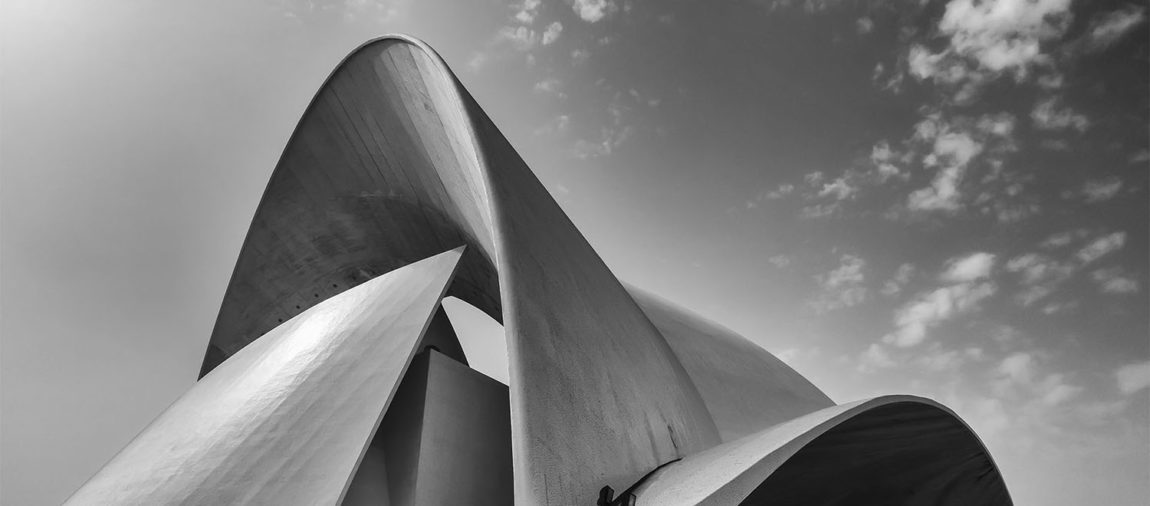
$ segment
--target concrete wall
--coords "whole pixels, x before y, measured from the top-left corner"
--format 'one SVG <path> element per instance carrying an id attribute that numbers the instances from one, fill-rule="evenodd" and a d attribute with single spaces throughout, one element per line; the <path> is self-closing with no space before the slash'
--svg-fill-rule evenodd
<path id="1" fill-rule="evenodd" d="M 508 505 L 513 503 L 509 403 L 507 387 L 435 351 L 429 350 L 418 355 L 413 361 L 367 453 L 386 462 L 386 473 L 381 472 L 384 466 L 371 466 L 366 458 L 352 482 L 343 506 L 395 505 L 399 506 Z"/>

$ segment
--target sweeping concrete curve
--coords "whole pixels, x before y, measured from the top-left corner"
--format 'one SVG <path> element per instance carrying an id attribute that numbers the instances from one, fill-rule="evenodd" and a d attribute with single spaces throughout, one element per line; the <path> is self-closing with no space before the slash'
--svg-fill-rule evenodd
<path id="1" fill-rule="evenodd" d="M 628 287 L 630 293 L 668 342 L 699 390 L 724 442 L 733 440 L 779 423 L 834 405 L 833 401 L 808 380 L 769 352 L 730 330 L 660 298 L 633 287 Z"/>
<path id="2" fill-rule="evenodd" d="M 702 397 L 671 347 L 436 53 L 421 42 L 403 36 L 388 36 L 362 45 L 339 64 L 307 108 L 270 179 L 244 243 L 211 338 L 202 369 L 204 374 L 264 333 L 313 304 L 374 276 L 463 243 L 468 246 L 449 292 L 503 322 L 507 337 L 516 501 L 525 504 L 592 504 L 603 486 L 623 490 L 657 466 L 716 445 L 721 437 Z"/>
<path id="3" fill-rule="evenodd" d="M 263 504 L 272 505 L 339 504 L 425 333 L 458 264 L 460 248 L 395 270 L 326 300 L 282 324 L 229 359 L 197 383 L 169 407 L 69 499 L 68 505 L 190 505 Z"/>
<path id="4" fill-rule="evenodd" d="M 829 407 L 696 454 L 662 468 L 637 489 L 638 505 L 688 504 L 713 505 L 899 504 L 916 505 L 1012 505 L 1003 479 L 981 440 L 957 415 L 934 400 L 911 396 L 891 395 Z"/>

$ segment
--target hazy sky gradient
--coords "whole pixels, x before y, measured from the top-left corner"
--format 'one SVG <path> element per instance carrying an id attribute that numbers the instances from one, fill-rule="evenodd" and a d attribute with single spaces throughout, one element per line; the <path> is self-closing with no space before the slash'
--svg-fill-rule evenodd
<path id="1" fill-rule="evenodd" d="M 360 42 L 388 32 L 420 36 L 438 50 L 619 277 L 689 307 L 740 332 L 786 360 L 840 402 L 896 391 L 931 396 L 957 410 L 989 445 L 1019 505 L 1143 504 L 1150 495 L 1150 299 L 1147 295 L 1150 47 L 1144 2 L 1051 0 L 894 2 L 577 0 L 570 2 L 467 0 L 86 1 L 8 0 L 2 3 L 0 110 L 0 411 L 0 503 L 57 505 L 193 382 L 241 242 L 271 170 L 308 101 L 337 62 Z M 495 377 L 506 364 L 490 351 L 479 364 Z"/>

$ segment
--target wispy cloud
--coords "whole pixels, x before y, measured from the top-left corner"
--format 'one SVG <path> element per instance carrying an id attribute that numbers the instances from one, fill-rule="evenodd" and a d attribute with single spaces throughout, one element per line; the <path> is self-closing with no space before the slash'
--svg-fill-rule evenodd
<path id="1" fill-rule="evenodd" d="M 791 261 L 790 257 L 786 255 L 782 254 L 778 254 L 772 256 L 768 258 L 768 262 L 772 264 L 775 268 L 782 269 L 787 267 L 790 265 Z"/>
<path id="2" fill-rule="evenodd" d="M 574 11 L 585 21 L 590 23 L 594 23 L 599 21 L 609 14 L 618 9 L 612 0 L 575 0 L 573 4 Z"/>
<path id="3" fill-rule="evenodd" d="M 1131 4 L 1127 4 L 1116 10 L 1096 16 L 1091 22 L 1088 31 L 1087 45 L 1090 51 L 1100 51 L 1109 47 L 1127 35 L 1136 27 L 1146 20 L 1146 9 L 1142 6 Z"/>
<path id="4" fill-rule="evenodd" d="M 1087 181 L 1081 189 L 1081 193 L 1086 203 L 1094 203 L 1106 201 L 1116 196 L 1123 186 L 1123 182 L 1116 177 L 1109 177 L 1107 178 Z"/>
<path id="5" fill-rule="evenodd" d="M 891 296 L 896 295 L 901 292 L 903 288 L 908 284 L 915 271 L 914 265 L 907 263 L 903 263 L 897 269 L 893 276 L 885 282 L 881 292 L 884 295 Z"/>
<path id="6" fill-rule="evenodd" d="M 1091 278 L 1099 287 L 1099 289 L 1105 293 L 1116 294 L 1130 294 L 1138 292 L 1140 286 L 1138 280 L 1126 273 L 1124 269 L 1118 266 L 1096 270 L 1091 273 Z"/>
<path id="7" fill-rule="evenodd" d="M 1150 387 L 1150 361 L 1142 362 L 1125 365 L 1116 370 L 1114 374 L 1118 387 L 1122 393 L 1129 395 Z"/>
<path id="8" fill-rule="evenodd" d="M 1006 265 L 1006 270 L 1013 273 L 1018 273 L 1022 276 L 1020 282 L 1023 288 L 1015 297 L 1016 302 L 1024 306 L 1030 306 L 1052 294 L 1058 285 L 1070 277 L 1075 271 L 1075 266 L 1071 264 L 1057 261 L 1039 254 L 1027 253 L 1010 259 Z"/>
<path id="9" fill-rule="evenodd" d="M 1126 233 L 1120 231 L 1108 234 L 1097 238 L 1089 244 L 1078 251 L 1077 258 L 1084 263 L 1091 263 L 1110 253 L 1122 248 L 1126 241 Z"/>
<path id="10" fill-rule="evenodd" d="M 542 45 L 549 45 L 555 42 L 559 37 L 563 30 L 563 26 L 558 20 L 548 25 L 544 31 L 541 39 Z"/>
<path id="11" fill-rule="evenodd" d="M 864 270 L 866 266 L 866 261 L 856 255 L 841 255 L 839 266 L 828 272 L 814 277 L 820 288 L 818 295 L 808 303 L 817 313 L 823 313 L 834 310 L 854 306 L 865 301 L 868 291 L 864 284 L 865 278 Z"/>
<path id="12" fill-rule="evenodd" d="M 995 263 L 995 255 L 984 252 L 976 252 L 964 257 L 955 258 L 949 261 L 944 272 L 940 277 L 943 281 L 954 283 L 961 283 L 974 281 L 988 277 Z"/>
<path id="13" fill-rule="evenodd" d="M 520 4 L 518 5 L 514 18 L 520 22 L 528 25 L 533 23 L 538 14 L 538 11 L 541 4 L 541 0 L 525 0 Z"/>
<path id="14" fill-rule="evenodd" d="M 961 195 L 959 186 L 971 160 L 982 151 L 983 145 L 964 132 L 947 132 L 935 138 L 932 151 L 923 162 L 928 166 L 942 166 L 929 186 L 912 192 L 907 198 L 907 207 L 913 211 L 955 211 L 961 207 Z"/>
<path id="15" fill-rule="evenodd" d="M 1082 132 L 1089 128 L 1091 123 L 1087 117 L 1061 104 L 1058 98 L 1051 97 L 1038 101 L 1031 113 L 1031 119 L 1036 127 L 1043 130 L 1061 130 L 1072 129 Z"/>
<path id="16" fill-rule="evenodd" d="M 977 252 L 966 256 L 953 259 L 947 262 L 947 266 L 940 279 L 951 284 L 920 294 L 897 310 L 895 314 L 895 330 L 882 338 L 883 343 L 901 347 L 911 347 L 922 343 L 927 337 L 928 330 L 953 317 L 976 309 L 982 300 L 994 294 L 997 290 L 997 286 L 987 279 L 994 264 L 994 255 L 982 252 Z"/>

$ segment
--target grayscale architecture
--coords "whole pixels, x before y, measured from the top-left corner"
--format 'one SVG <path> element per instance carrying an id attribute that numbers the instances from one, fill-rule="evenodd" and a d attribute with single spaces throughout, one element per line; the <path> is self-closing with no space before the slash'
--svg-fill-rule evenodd
<path id="1" fill-rule="evenodd" d="M 1012 502 L 997 467 L 978 437 L 949 409 L 929 399 L 897 395 L 838 404 L 782 361 L 741 336 L 623 283 L 616 278 L 437 54 L 417 39 L 389 35 L 363 44 L 340 63 L 308 106 L 273 173 L 247 233 L 203 360 L 200 379 L 69 499 L 68 504 L 461 505 L 887 504 L 1002 505 Z M 509 386 L 473 371 L 439 302 L 448 295 L 464 300 L 504 324 L 509 362 Z"/>

